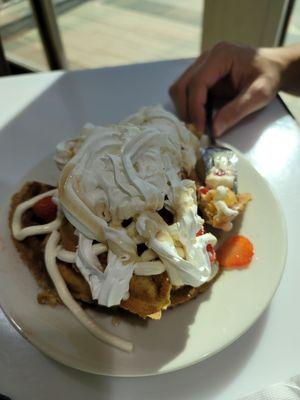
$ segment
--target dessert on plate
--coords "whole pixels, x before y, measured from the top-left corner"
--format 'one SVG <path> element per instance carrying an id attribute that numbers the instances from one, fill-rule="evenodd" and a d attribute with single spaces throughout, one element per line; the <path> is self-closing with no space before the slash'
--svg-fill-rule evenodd
<path id="1" fill-rule="evenodd" d="M 29 267 L 42 290 L 37 297 L 40 303 L 53 305 L 64 303 L 88 330 L 106 342 L 122 348 L 120 343 L 94 323 L 82 306 L 86 304 L 100 306 L 104 309 L 117 306 L 143 318 L 160 319 L 164 311 L 171 307 L 187 302 L 206 290 L 218 278 L 219 270 L 214 249 L 218 239 L 206 230 L 205 223 L 221 229 L 230 230 L 234 218 L 241 212 L 250 199 L 250 195 L 235 194 L 225 172 L 214 174 L 223 179 L 216 179 L 213 175 L 204 182 L 200 182 L 195 173 L 196 156 L 199 151 L 200 142 L 198 137 L 173 115 L 159 106 L 144 108 L 115 125 L 101 126 L 85 125 L 79 137 L 58 144 L 55 160 L 61 172 L 56 188 L 41 182 L 27 182 L 12 198 L 9 219 L 13 241 L 23 260 Z M 123 349 L 131 349 L 125 345 Z"/>

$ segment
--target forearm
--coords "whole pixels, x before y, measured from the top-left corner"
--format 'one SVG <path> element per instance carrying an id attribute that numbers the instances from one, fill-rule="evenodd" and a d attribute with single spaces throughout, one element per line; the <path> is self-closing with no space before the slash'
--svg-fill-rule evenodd
<path id="1" fill-rule="evenodd" d="M 300 95 L 300 44 L 297 44 L 284 47 L 275 48 L 261 49 L 264 54 L 275 62 L 280 66 L 281 72 L 281 81 L 279 89 L 296 95 Z"/>

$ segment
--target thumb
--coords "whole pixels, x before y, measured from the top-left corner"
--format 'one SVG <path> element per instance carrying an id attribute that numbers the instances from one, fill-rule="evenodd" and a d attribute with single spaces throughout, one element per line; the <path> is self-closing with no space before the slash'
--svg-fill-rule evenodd
<path id="1" fill-rule="evenodd" d="M 216 113 L 213 123 L 213 129 L 215 136 L 219 137 L 227 130 L 237 124 L 243 118 L 266 105 L 273 97 L 270 89 L 265 81 L 261 79 L 258 79 L 241 91 L 238 96 L 228 103 Z"/>

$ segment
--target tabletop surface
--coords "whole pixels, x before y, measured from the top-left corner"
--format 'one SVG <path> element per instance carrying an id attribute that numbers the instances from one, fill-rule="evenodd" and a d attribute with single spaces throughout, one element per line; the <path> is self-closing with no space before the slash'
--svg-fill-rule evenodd
<path id="1" fill-rule="evenodd" d="M 192 367 L 165 375 L 142 378 L 111 378 L 87 374 L 61 365 L 43 355 L 14 330 L 4 315 L 0 311 L 0 393 L 8 395 L 14 400 L 22 400 L 63 398 L 92 400 L 97 399 L 184 399 L 213 399 L 232 400 L 276 382 L 284 380 L 300 372 L 300 351 L 299 340 L 300 320 L 296 306 L 300 301 L 300 269 L 297 255 L 300 196 L 299 184 L 300 180 L 300 138 L 298 125 L 277 99 L 267 107 L 246 119 L 223 138 L 239 149 L 270 184 L 282 207 L 287 224 L 288 238 L 288 253 L 285 272 L 276 294 L 267 310 L 253 327 L 237 341 L 218 354 Z M 189 60 L 171 61 L 86 71 L 33 74 L 0 79 L 0 201 L 3 202 L 7 194 L 20 179 L 24 173 L 53 150 L 57 142 L 65 138 L 75 136 L 82 125 L 88 121 L 98 124 L 115 122 L 133 112 L 142 105 L 162 104 L 168 108 L 172 107 L 166 91 L 173 80 L 190 64 Z M 22 146 L 22 157 L 13 157 L 15 146 Z M 41 139 L 31 142 L 39 131 Z M 263 223 L 263 216 L 258 216 L 258 223 Z M 270 241 L 272 229 L 270 225 Z"/>

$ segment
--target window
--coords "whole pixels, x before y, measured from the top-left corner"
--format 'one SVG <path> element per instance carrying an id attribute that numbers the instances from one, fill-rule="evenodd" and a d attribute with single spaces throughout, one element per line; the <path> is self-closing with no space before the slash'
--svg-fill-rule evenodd
<path id="1" fill-rule="evenodd" d="M 194 57 L 199 54 L 201 39 L 201 26 L 204 0 L 87 0 L 53 0 L 58 23 L 68 63 L 69 69 L 91 68 L 188 57 Z M 7 57 L 17 62 L 24 64 L 33 69 L 44 70 L 48 68 L 39 36 L 28 0 L 2 0 L 0 29 Z"/>
<path id="2" fill-rule="evenodd" d="M 34 70 L 47 70 L 48 66 L 35 22 L 33 17 L 31 8 L 28 0 L 0 0 L 0 33 L 5 51 L 6 57 L 10 60 Z"/>
<path id="3" fill-rule="evenodd" d="M 292 12 L 288 24 L 287 30 L 284 41 L 284 45 L 296 43 L 300 43 L 300 0 L 296 0 L 293 5 Z M 284 101 L 287 105 L 296 119 L 300 122 L 300 98 L 289 94 L 282 93 L 281 95 Z"/>

